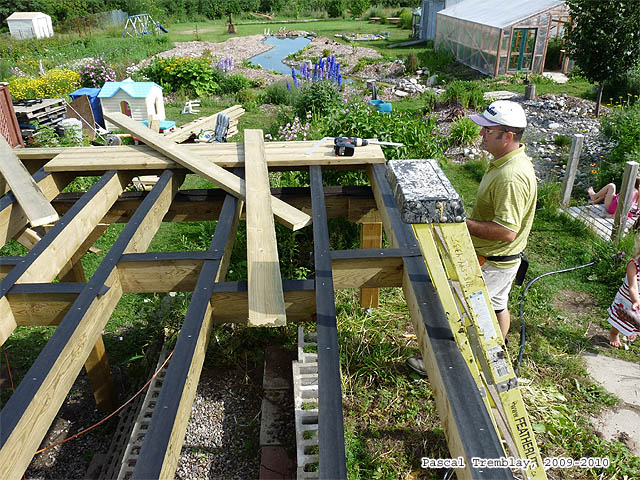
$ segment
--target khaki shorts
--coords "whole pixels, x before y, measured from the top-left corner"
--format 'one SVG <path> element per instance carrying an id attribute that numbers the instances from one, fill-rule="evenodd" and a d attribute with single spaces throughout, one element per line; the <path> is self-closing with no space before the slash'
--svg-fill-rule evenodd
<path id="1" fill-rule="evenodd" d="M 490 299 L 494 310 L 498 311 L 506 309 L 508 305 L 508 298 L 512 285 L 520 264 L 520 262 L 513 266 L 505 269 L 496 267 L 488 262 L 485 262 L 481 269 Z"/>

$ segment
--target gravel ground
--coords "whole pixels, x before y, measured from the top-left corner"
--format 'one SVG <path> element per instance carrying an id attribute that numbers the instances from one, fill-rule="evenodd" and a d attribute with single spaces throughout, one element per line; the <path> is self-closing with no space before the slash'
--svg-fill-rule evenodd
<path id="1" fill-rule="evenodd" d="M 247 479 L 258 478 L 260 465 L 259 438 L 261 398 L 261 388 L 257 388 L 243 373 L 237 370 L 209 370 L 203 372 L 199 384 L 176 473 L 176 479 Z"/>

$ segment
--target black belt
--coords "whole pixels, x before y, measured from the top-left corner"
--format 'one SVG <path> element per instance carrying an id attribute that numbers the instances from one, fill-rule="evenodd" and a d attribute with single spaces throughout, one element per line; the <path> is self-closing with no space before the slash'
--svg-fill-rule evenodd
<path id="1" fill-rule="evenodd" d="M 520 253 L 512 255 L 502 256 L 494 256 L 486 257 L 488 261 L 504 262 L 516 260 L 522 257 L 524 252 L 520 252 Z"/>

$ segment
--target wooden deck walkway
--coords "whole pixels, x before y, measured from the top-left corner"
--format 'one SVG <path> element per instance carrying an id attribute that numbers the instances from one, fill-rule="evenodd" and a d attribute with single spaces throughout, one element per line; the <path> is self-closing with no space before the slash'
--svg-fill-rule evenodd
<path id="1" fill-rule="evenodd" d="M 600 238 L 607 241 L 611 240 L 611 235 L 613 227 L 614 215 L 607 214 L 602 203 L 595 205 L 590 205 L 566 207 L 562 205 L 561 210 L 572 218 L 575 218 L 581 221 L 591 228 Z M 630 231 L 637 217 L 627 218 L 624 233 L 625 235 Z"/>

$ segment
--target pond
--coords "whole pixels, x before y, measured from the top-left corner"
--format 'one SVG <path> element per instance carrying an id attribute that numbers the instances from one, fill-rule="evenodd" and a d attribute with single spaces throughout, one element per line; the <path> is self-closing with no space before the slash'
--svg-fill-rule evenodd
<path id="1" fill-rule="evenodd" d="M 282 60 L 291 54 L 297 52 L 305 47 L 311 42 L 310 38 L 303 37 L 289 38 L 279 38 L 271 36 L 266 39 L 264 43 L 275 45 L 272 49 L 249 59 L 250 62 L 256 65 L 260 65 L 263 69 L 285 74 L 291 74 L 291 67 L 282 63 Z"/>

